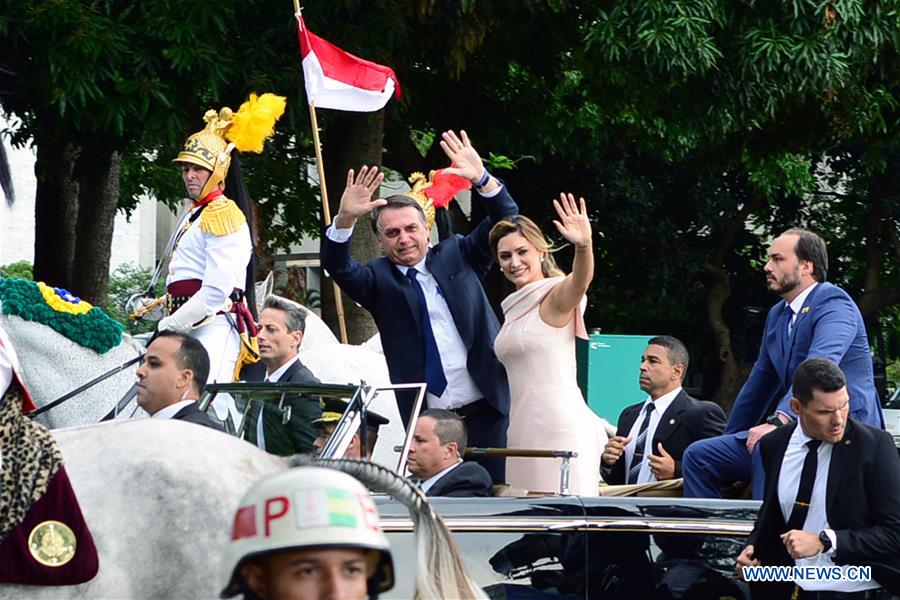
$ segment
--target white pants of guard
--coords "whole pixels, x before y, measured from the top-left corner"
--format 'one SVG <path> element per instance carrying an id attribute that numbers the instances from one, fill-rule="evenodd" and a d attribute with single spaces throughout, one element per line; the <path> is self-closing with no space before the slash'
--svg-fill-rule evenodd
<path id="1" fill-rule="evenodd" d="M 212 321 L 194 330 L 192 334 L 206 348 L 210 361 L 210 370 L 207 383 L 232 383 L 234 370 L 240 351 L 240 336 L 224 314 L 217 314 Z M 231 414 L 236 428 L 240 423 L 240 415 L 231 396 L 226 394 L 218 394 L 213 402 L 213 408 L 219 420 L 225 421 L 227 416 Z"/>

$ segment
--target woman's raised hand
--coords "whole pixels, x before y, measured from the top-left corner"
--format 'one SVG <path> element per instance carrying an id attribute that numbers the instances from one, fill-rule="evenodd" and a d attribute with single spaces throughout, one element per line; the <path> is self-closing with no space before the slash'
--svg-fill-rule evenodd
<path id="1" fill-rule="evenodd" d="M 561 193 L 559 199 L 552 201 L 560 220 L 553 220 L 554 224 L 563 237 L 578 249 L 586 249 L 591 247 L 592 239 L 592 232 L 584 198 L 579 198 L 578 204 L 572 194 Z"/>

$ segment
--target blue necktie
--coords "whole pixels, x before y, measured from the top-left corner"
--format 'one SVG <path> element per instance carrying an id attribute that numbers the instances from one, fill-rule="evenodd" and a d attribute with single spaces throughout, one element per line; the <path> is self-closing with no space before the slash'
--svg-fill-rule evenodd
<path id="1" fill-rule="evenodd" d="M 634 452 L 628 473 L 626 483 L 629 484 L 637 484 L 643 461 L 648 428 L 651 418 L 651 414 L 655 407 L 653 402 L 646 404 L 644 418 L 641 424 L 635 444 Z"/>
<path id="2" fill-rule="evenodd" d="M 418 298 L 423 335 L 424 348 L 425 376 L 427 391 L 437 397 L 442 395 L 447 385 L 447 381 L 442 366 L 440 355 L 431 324 L 424 292 L 416 277 L 418 271 L 414 268 L 409 268 L 406 275 L 409 279 Z"/>
<path id="3" fill-rule="evenodd" d="M 790 337 L 792 333 L 793 326 L 794 312 L 790 304 L 787 304 L 785 313 L 787 317 L 787 336 Z"/>

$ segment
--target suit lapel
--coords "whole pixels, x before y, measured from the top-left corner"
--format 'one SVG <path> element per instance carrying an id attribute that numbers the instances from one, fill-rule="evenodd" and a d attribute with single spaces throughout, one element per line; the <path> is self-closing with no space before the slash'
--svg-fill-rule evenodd
<path id="1" fill-rule="evenodd" d="M 290 380 L 299 367 L 299 363 L 296 356 L 289 368 L 282 374 L 278 380 L 278 382 L 286 382 Z"/>
<path id="2" fill-rule="evenodd" d="M 785 306 L 783 300 L 770 308 L 765 325 L 764 338 L 762 341 L 768 351 L 774 365 L 784 364 L 786 327 L 784 310 Z"/>
<path id="3" fill-rule="evenodd" d="M 192 402 L 192 403 L 185 406 L 172 416 L 172 419 L 183 419 L 188 415 L 194 412 L 200 412 L 196 405 L 196 402 Z"/>
<path id="4" fill-rule="evenodd" d="M 852 421 L 848 419 L 845 433 L 841 443 L 833 444 L 826 489 L 826 517 L 829 523 L 833 522 L 831 518 L 834 500 L 840 488 L 844 469 L 852 457 L 853 441 L 855 437 L 855 428 Z"/>
<path id="5" fill-rule="evenodd" d="M 776 332 L 778 340 L 780 340 L 780 347 L 783 357 L 787 357 L 789 353 L 789 346 L 790 342 L 787 333 L 787 328 L 788 320 L 791 315 L 791 311 L 786 302 L 782 301 L 780 318 L 778 320 L 776 326 Z M 787 363 L 786 359 L 783 364 Z"/>
<path id="6" fill-rule="evenodd" d="M 622 413 L 620 419 L 618 435 L 627 437 L 638 415 L 640 414 L 643 403 L 637 405 L 633 405 L 625 409 Z"/>
<path id="7" fill-rule="evenodd" d="M 773 512 L 774 511 L 783 518 L 778 497 L 778 482 L 784 456 L 794 430 L 798 425 L 796 421 L 777 431 L 777 433 L 784 432 L 778 442 L 771 455 L 772 464 L 764 464 L 765 474 L 765 488 L 764 497 L 766 501 L 770 501 Z"/>
<path id="8" fill-rule="evenodd" d="M 801 326 L 804 326 L 814 301 L 817 293 L 825 284 L 819 282 L 810 292 L 804 301 L 802 307 L 797 315 L 792 328 L 791 335 L 787 337 L 787 324 L 785 321 L 783 330 L 786 340 L 785 346 L 786 346 L 785 354 L 786 360 L 782 363 L 789 369 L 791 355 L 793 351 L 794 341 Z M 785 372 L 786 382 L 788 373 Z"/>
<path id="9" fill-rule="evenodd" d="M 662 414 L 654 435 L 654 442 L 661 442 L 664 444 L 675 429 L 681 422 L 681 414 L 687 407 L 688 397 L 686 393 L 683 389 L 669 405 L 664 414 Z M 656 443 L 654 443 L 654 452 L 656 449 Z"/>

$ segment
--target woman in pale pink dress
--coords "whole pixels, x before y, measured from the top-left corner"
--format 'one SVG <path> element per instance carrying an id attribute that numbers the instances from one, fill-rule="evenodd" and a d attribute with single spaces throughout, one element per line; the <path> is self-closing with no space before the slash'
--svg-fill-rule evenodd
<path id="1" fill-rule="evenodd" d="M 503 301 L 504 323 L 495 340 L 495 352 L 507 371 L 511 396 L 511 409 L 507 443 L 512 448 L 576 450 L 579 456 L 571 463 L 570 492 L 579 495 L 598 495 L 600 458 L 607 439 L 602 420 L 586 405 L 576 379 L 575 337 L 586 337 L 582 315 L 586 291 L 592 279 L 594 267 L 591 228 L 583 197 L 577 204 L 572 194 L 563 194 L 553 203 L 559 218 L 553 222 L 561 235 L 574 246 L 575 256 L 571 273 L 566 275 L 554 264 L 551 245 L 533 221 L 522 215 L 498 222 L 490 232 L 490 244 L 502 273 L 516 285 L 517 290 Z M 536 492 L 558 492 L 560 484 L 560 459 L 540 458 L 509 458 L 507 462 L 507 484 Z"/>

